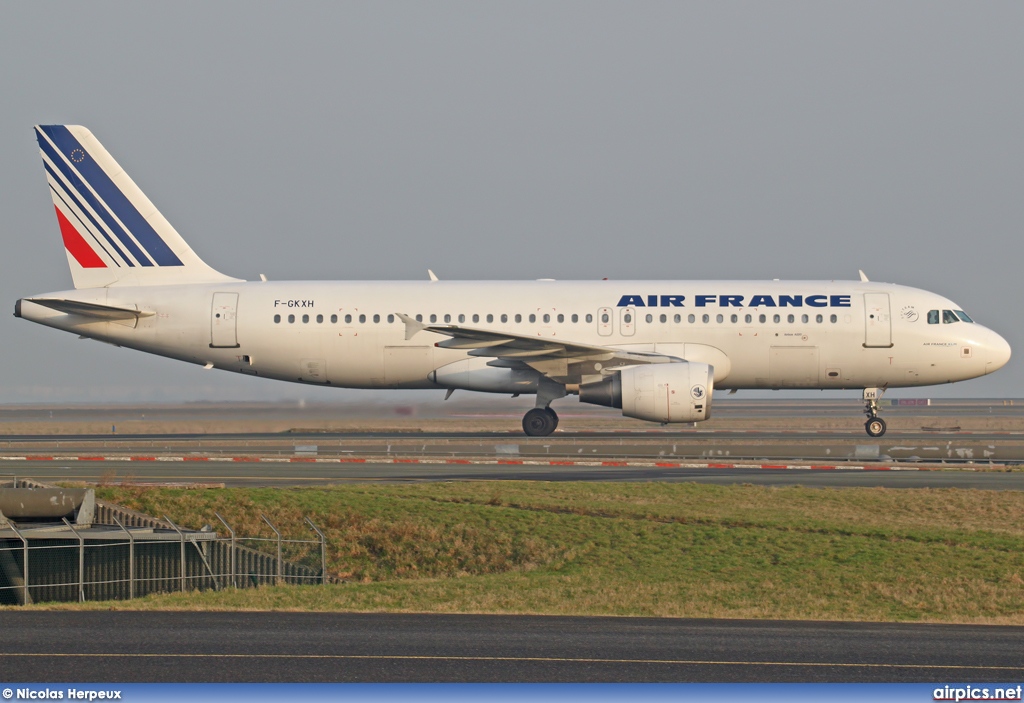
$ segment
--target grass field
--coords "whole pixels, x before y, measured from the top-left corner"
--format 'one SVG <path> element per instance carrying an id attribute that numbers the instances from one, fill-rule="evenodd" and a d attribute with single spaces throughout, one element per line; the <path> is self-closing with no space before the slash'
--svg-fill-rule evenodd
<path id="1" fill-rule="evenodd" d="M 520 613 L 890 621 L 927 621 L 1024 624 L 1024 493 L 952 490 L 820 489 L 681 484 L 476 482 L 399 485 L 349 485 L 319 489 L 259 489 L 185 490 L 106 487 L 98 496 L 193 527 L 212 522 L 214 510 L 225 516 L 241 535 L 267 532 L 258 515 L 265 512 L 285 534 L 308 536 L 301 519 L 308 514 L 328 535 L 328 572 L 339 584 L 166 595 L 136 601 L 59 607 L 319 610 Z"/>

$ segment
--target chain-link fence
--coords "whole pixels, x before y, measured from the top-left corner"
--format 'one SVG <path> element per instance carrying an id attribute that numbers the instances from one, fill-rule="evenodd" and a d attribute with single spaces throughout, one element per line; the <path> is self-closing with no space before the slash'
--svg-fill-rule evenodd
<path id="1" fill-rule="evenodd" d="M 76 526 L 65 520 L 59 525 L 16 525 L 12 523 L 0 530 L 0 604 L 25 604 L 37 602 L 125 599 L 161 592 L 251 587 L 266 584 L 309 584 L 326 582 L 325 537 L 309 519 L 305 520 L 313 539 L 285 537 L 264 517 L 274 537 L 240 536 L 218 515 L 228 534 L 224 537 L 210 530 L 184 531 L 165 517 L 158 526 L 127 526 L 113 514 L 114 525 Z"/>

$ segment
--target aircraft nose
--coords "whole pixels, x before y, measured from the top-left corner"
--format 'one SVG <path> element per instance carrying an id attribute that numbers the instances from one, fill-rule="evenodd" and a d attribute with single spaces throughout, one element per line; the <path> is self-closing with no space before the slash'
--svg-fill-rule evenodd
<path id="1" fill-rule="evenodd" d="M 1009 360 L 1011 356 L 1011 348 L 1008 342 L 1001 336 L 992 331 L 993 340 L 987 345 L 986 366 L 985 373 L 987 374 L 1002 368 Z"/>

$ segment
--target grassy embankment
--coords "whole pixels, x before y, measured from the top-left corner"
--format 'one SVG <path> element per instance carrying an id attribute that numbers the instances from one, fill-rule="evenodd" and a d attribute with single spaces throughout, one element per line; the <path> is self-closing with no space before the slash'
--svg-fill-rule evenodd
<path id="1" fill-rule="evenodd" d="M 1024 493 L 979 491 L 722 487 L 687 484 L 501 483 L 479 482 L 405 485 L 350 485 L 320 489 L 238 489 L 193 491 L 112 487 L 100 489 L 100 496 L 152 514 L 166 514 L 192 528 L 211 522 L 214 510 L 224 515 L 240 534 L 267 533 L 258 516 L 265 513 L 287 534 L 308 536 L 301 519 L 307 514 L 328 533 L 328 573 L 344 582 L 330 585 L 164 595 L 128 602 L 54 607 L 79 607 L 470 612 L 1011 623 L 1024 624 Z"/>

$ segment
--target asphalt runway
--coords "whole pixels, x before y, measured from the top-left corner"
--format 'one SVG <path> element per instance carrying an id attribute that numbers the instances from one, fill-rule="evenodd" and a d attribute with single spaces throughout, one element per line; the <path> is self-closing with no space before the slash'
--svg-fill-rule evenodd
<path id="1" fill-rule="evenodd" d="M 968 682 L 1019 683 L 1024 677 L 1024 628 L 944 625 L 509 616 L 295 613 L 77 612 L 5 611 L 0 612 L 0 679 L 5 681 L 70 682 L 809 682 Z"/>
<path id="2" fill-rule="evenodd" d="M 337 464 L 250 462 L 197 463 L 187 462 L 77 462 L 72 465 L 57 462 L 0 462 L 0 480 L 13 477 L 32 478 L 45 482 L 80 481 L 95 483 L 139 482 L 144 483 L 222 483 L 226 486 L 306 486 L 345 483 L 510 480 L 552 481 L 691 482 L 722 485 L 741 484 L 783 486 L 921 488 L 966 488 L 988 490 L 1024 490 L 1024 471 L 901 471 L 786 469 L 738 469 L 670 468 L 627 466 L 546 466 L 482 464 L 445 464 L 367 463 Z"/>

